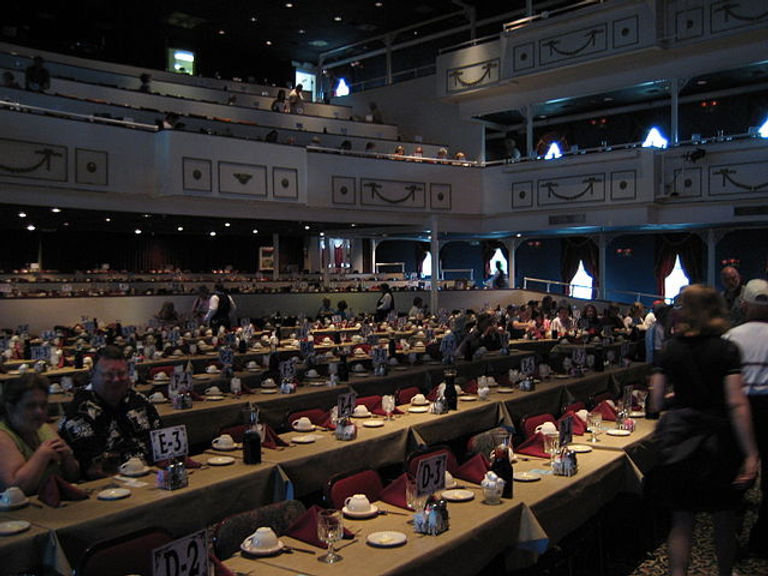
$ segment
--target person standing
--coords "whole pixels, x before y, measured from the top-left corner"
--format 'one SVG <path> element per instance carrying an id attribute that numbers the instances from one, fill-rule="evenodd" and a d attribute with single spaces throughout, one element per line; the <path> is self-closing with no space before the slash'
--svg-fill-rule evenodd
<path id="1" fill-rule="evenodd" d="M 192 303 L 192 316 L 195 321 L 202 322 L 208 310 L 210 297 L 208 288 L 204 284 L 198 287 L 196 299 Z"/>
<path id="2" fill-rule="evenodd" d="M 214 291 L 209 300 L 208 311 L 203 320 L 204 323 L 210 323 L 210 327 L 216 332 L 223 326 L 226 329 L 230 329 L 232 325 L 232 317 L 236 308 L 235 302 L 226 290 L 222 283 L 215 283 Z"/>
<path id="3" fill-rule="evenodd" d="M 729 314 L 729 318 L 733 326 L 743 323 L 743 313 L 741 305 L 741 296 L 743 288 L 743 283 L 742 278 L 738 270 L 732 266 L 726 266 L 721 271 L 721 280 L 724 290 L 722 294 L 725 299 Z"/>
<path id="4" fill-rule="evenodd" d="M 746 284 L 742 292 L 742 306 L 744 313 L 745 323 L 731 329 L 723 337 L 738 344 L 742 357 L 742 368 L 743 388 L 749 401 L 752 414 L 752 421 L 761 463 L 760 484 L 762 496 L 757 519 L 751 531 L 747 546 L 748 552 L 768 558 L 768 282 L 760 279 L 753 279 Z"/>
<path id="5" fill-rule="evenodd" d="M 297 84 L 295 88 L 289 93 L 288 98 L 288 108 L 290 113 L 294 113 L 299 114 L 303 113 L 303 84 Z"/>
<path id="6" fill-rule="evenodd" d="M 507 287 L 506 275 L 503 269 L 502 265 L 500 261 L 496 261 L 495 266 L 495 270 L 494 274 L 492 278 L 492 287 L 495 289 L 502 289 Z"/>
<path id="7" fill-rule="evenodd" d="M 736 550 L 737 508 L 743 493 L 756 478 L 758 455 L 751 424 L 750 408 L 742 388 L 741 359 L 737 345 L 720 337 L 728 327 L 725 303 L 721 295 L 713 288 L 694 284 L 685 288 L 679 299 L 679 308 L 675 317 L 675 334 L 663 349 L 651 380 L 651 405 L 653 412 L 664 408 L 668 383 L 674 393 L 667 412 L 662 415 L 656 433 L 659 461 L 648 477 L 647 486 L 651 500 L 672 509 L 672 520 L 668 540 L 670 576 L 686 576 L 696 511 L 712 511 L 715 528 L 715 545 L 719 576 L 731 576 Z"/>
<path id="8" fill-rule="evenodd" d="M 394 299 L 390 286 L 386 283 L 381 283 L 380 288 L 382 293 L 377 302 L 376 307 L 375 319 L 379 322 L 386 320 L 390 312 L 394 310 L 395 306 Z"/>
<path id="9" fill-rule="evenodd" d="M 35 56 L 32 64 L 26 69 L 25 76 L 25 86 L 28 91 L 44 92 L 50 88 L 50 73 L 44 65 L 44 59 L 40 56 Z"/>

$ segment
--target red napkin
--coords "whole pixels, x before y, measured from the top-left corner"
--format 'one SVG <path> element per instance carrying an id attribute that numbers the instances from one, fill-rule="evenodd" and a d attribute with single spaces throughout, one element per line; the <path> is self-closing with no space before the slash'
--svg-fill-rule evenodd
<path id="1" fill-rule="evenodd" d="M 320 426 L 329 430 L 336 430 L 336 425 L 332 423 L 331 418 L 331 411 L 328 411 L 321 420 Z"/>
<path id="2" fill-rule="evenodd" d="M 262 443 L 262 447 L 266 448 L 275 449 L 279 446 L 288 446 L 288 443 L 279 437 L 274 430 L 269 424 L 265 423 L 263 425 L 263 430 L 264 434 Z"/>
<path id="3" fill-rule="evenodd" d="M 538 432 L 533 435 L 514 450 L 518 454 L 523 454 L 531 456 L 549 459 L 549 455 L 544 450 L 544 437 L 542 433 Z"/>
<path id="4" fill-rule="evenodd" d="M 38 497 L 40 501 L 52 507 L 58 507 L 62 500 L 81 500 L 88 499 L 88 495 L 83 491 L 57 475 L 51 475 L 38 490 Z"/>
<path id="5" fill-rule="evenodd" d="M 486 458 L 483 454 L 478 453 L 471 458 L 457 469 L 453 475 L 458 478 L 477 484 L 480 484 L 489 468 L 489 464 Z"/>
<path id="6" fill-rule="evenodd" d="M 478 386 L 476 378 L 466 382 L 462 388 L 466 394 L 477 394 Z"/>
<path id="7" fill-rule="evenodd" d="M 426 394 L 426 399 L 430 401 L 431 402 L 435 402 L 437 399 L 438 393 L 438 389 L 439 385 L 431 389 L 427 395 Z"/>
<path id="8" fill-rule="evenodd" d="M 386 487 L 383 490 L 380 495 L 380 500 L 401 508 L 408 509 L 406 495 L 407 474 L 403 473 Z"/>
<path id="9" fill-rule="evenodd" d="M 322 508 L 317 505 L 313 505 L 300 517 L 292 524 L 286 532 L 286 535 L 297 539 L 320 548 L 324 549 L 328 546 L 320 540 L 317 535 L 317 517 Z M 345 528 L 344 531 L 344 538 L 353 538 L 353 533 Z"/>
<path id="10" fill-rule="evenodd" d="M 559 430 L 560 422 L 571 415 L 572 420 L 571 429 L 573 435 L 583 435 L 586 431 L 586 425 L 584 421 L 579 418 L 573 410 L 567 410 L 556 423 Z"/>
<path id="11" fill-rule="evenodd" d="M 235 574 L 224 565 L 222 561 L 217 558 L 214 553 L 209 553 L 209 559 L 210 563 L 214 566 L 214 572 L 215 576 L 235 576 Z"/>
<path id="12" fill-rule="evenodd" d="M 189 390 L 190 395 L 194 402 L 195 401 L 200 401 L 204 400 L 204 396 L 201 395 L 192 389 Z"/>
<path id="13" fill-rule="evenodd" d="M 593 409 L 592 412 L 596 412 L 602 414 L 603 420 L 612 421 L 616 421 L 616 412 L 614 408 L 605 400 L 604 400 Z"/>

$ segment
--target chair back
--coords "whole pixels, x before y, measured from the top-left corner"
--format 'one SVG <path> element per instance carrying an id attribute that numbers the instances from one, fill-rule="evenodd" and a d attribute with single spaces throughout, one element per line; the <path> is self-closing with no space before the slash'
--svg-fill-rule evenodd
<path id="1" fill-rule="evenodd" d="M 467 442 L 467 455 L 482 454 L 488 458 L 490 454 L 496 447 L 496 443 L 498 436 L 504 434 L 512 437 L 515 432 L 514 427 L 507 427 L 500 426 L 475 435 L 469 438 Z"/>
<path id="2" fill-rule="evenodd" d="M 267 526 L 272 528 L 278 536 L 285 533 L 290 526 L 307 510 L 301 502 L 294 500 L 286 500 L 229 516 L 220 521 L 213 531 L 214 553 L 221 560 L 228 558 L 238 551 L 242 542 L 259 527 Z"/>
<path id="3" fill-rule="evenodd" d="M 231 436 L 234 442 L 239 443 L 243 441 L 244 434 L 246 430 L 246 426 L 244 424 L 238 425 L 219 428 L 218 435 L 220 436 L 224 434 L 227 434 Z"/>
<path id="4" fill-rule="evenodd" d="M 571 404 L 567 405 L 563 407 L 562 412 L 564 414 L 569 411 L 578 412 L 579 410 L 586 409 L 586 404 L 582 401 L 578 401 Z"/>
<path id="5" fill-rule="evenodd" d="M 417 394 L 421 392 L 418 387 L 408 387 L 398 391 L 396 401 L 398 405 L 409 404 L 412 398 Z"/>
<path id="6" fill-rule="evenodd" d="M 99 542 L 89 547 L 83 555 L 75 571 L 76 576 L 123 576 L 127 574 L 152 574 L 152 551 L 157 548 L 172 541 L 172 536 L 164 528 L 151 527 L 115 538 Z"/>
<path id="7" fill-rule="evenodd" d="M 606 392 L 599 393 L 590 397 L 589 402 L 590 410 L 594 408 L 601 403 L 606 400 L 614 400 L 614 395 L 609 391 L 604 391 Z"/>
<path id="8" fill-rule="evenodd" d="M 458 468 L 458 463 L 456 457 L 448 447 L 443 445 L 430 447 L 424 446 L 409 454 L 406 460 L 406 471 L 410 474 L 415 476 L 418 469 L 419 462 L 425 458 L 445 453 L 447 455 L 446 466 L 447 471 L 453 474 Z"/>
<path id="9" fill-rule="evenodd" d="M 523 431 L 526 439 L 530 438 L 535 433 L 535 429 L 546 422 L 551 422 L 556 425 L 556 421 L 553 415 L 549 413 L 537 415 L 524 418 L 522 425 Z"/>
<path id="10" fill-rule="evenodd" d="M 156 374 L 161 373 L 165 373 L 170 379 L 174 372 L 174 366 L 167 365 L 169 366 L 160 366 L 154 367 L 149 369 L 148 375 L 150 379 L 153 379 Z"/>
<path id="11" fill-rule="evenodd" d="M 327 483 L 325 489 L 325 494 L 326 502 L 334 508 L 341 509 L 344 505 L 346 498 L 355 494 L 365 494 L 371 502 L 379 499 L 383 488 L 383 484 L 380 475 L 375 470 L 369 469 L 365 469 L 347 473 L 339 474 L 332 476 Z"/>
<path id="12" fill-rule="evenodd" d="M 322 426 L 327 416 L 327 412 L 321 409 L 316 408 L 314 409 L 309 409 L 291 413 L 287 416 L 286 423 L 286 428 L 290 430 L 292 422 L 303 417 L 307 417 L 315 426 Z"/>

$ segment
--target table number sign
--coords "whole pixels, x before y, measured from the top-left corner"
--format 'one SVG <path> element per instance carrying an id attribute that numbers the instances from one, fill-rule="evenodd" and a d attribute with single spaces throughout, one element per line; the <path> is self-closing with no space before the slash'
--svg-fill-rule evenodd
<path id="1" fill-rule="evenodd" d="M 42 340 L 46 341 L 50 341 L 54 339 L 56 337 L 56 333 L 52 330 L 45 330 L 41 332 L 41 336 Z"/>
<path id="2" fill-rule="evenodd" d="M 185 425 L 180 425 L 150 431 L 153 454 L 154 462 L 187 455 L 188 451 L 188 441 L 186 427 Z"/>
<path id="3" fill-rule="evenodd" d="M 572 359 L 573 363 L 577 366 L 586 366 L 586 348 L 582 347 L 579 347 L 572 351 Z"/>
<path id="4" fill-rule="evenodd" d="M 562 447 L 567 445 L 571 443 L 573 439 L 572 427 L 573 421 L 573 416 L 568 416 L 561 421 L 559 425 L 559 446 Z"/>
<path id="5" fill-rule="evenodd" d="M 119 283 L 118 286 L 118 290 L 122 292 L 128 292 L 130 289 L 130 285 L 127 283 Z"/>
<path id="6" fill-rule="evenodd" d="M 121 326 L 121 335 L 124 337 L 129 337 L 137 332 L 137 327 L 133 325 L 127 325 L 125 326 Z"/>
<path id="7" fill-rule="evenodd" d="M 447 463 L 447 454 L 440 454 L 420 460 L 418 465 L 416 474 L 417 492 L 418 496 L 424 496 L 432 494 L 445 487 L 445 474 Z"/>
<path id="8" fill-rule="evenodd" d="M 630 356 L 630 343 L 628 342 L 623 342 L 621 345 L 621 356 L 622 358 L 626 358 Z"/>
<path id="9" fill-rule="evenodd" d="M 314 354 L 314 341 L 310 339 L 311 340 L 300 340 L 300 353 L 303 358 L 306 358 Z"/>
<path id="10" fill-rule="evenodd" d="M 152 551 L 153 567 L 152 576 L 205 576 L 209 574 L 206 531 L 202 530 L 188 536 L 178 539 Z"/>
<path id="11" fill-rule="evenodd" d="M 534 374 L 536 370 L 535 356 L 532 355 L 524 357 L 521 361 L 520 368 L 521 372 L 529 376 Z"/>
<path id="12" fill-rule="evenodd" d="M 457 344 L 456 343 L 456 336 L 452 333 L 444 336 L 441 343 L 440 347 L 440 351 L 443 358 L 443 362 L 448 364 L 452 363 L 454 358 Z"/>
<path id="13" fill-rule="evenodd" d="M 251 324 L 251 320 L 249 317 L 245 317 L 240 319 L 240 325 L 242 328 L 246 328 L 247 327 Z"/>
<path id="14" fill-rule="evenodd" d="M 357 394 L 353 392 L 348 393 L 339 395 L 337 399 L 337 413 L 339 417 L 345 416 L 349 416 L 354 410 L 356 403 Z"/>
<path id="15" fill-rule="evenodd" d="M 372 360 L 374 364 L 386 364 L 388 361 L 388 349 L 381 347 L 374 347 L 371 351 L 372 356 Z"/>
<path id="16" fill-rule="evenodd" d="M 29 324 L 21 324 L 17 326 L 17 333 L 22 336 L 27 335 L 29 330 Z"/>
<path id="17" fill-rule="evenodd" d="M 38 345 L 30 347 L 31 355 L 31 360 L 37 361 L 41 360 L 46 361 L 50 361 L 50 346 L 46 344 L 44 345 Z"/>
<path id="18" fill-rule="evenodd" d="M 90 333 L 94 332 L 95 328 L 95 322 L 91 321 L 87 321 L 83 323 L 83 328 L 84 328 L 86 332 Z"/>
<path id="19" fill-rule="evenodd" d="M 294 382 L 296 379 L 296 369 L 294 361 L 292 359 L 288 360 L 279 362 L 279 370 L 282 382 Z"/>
<path id="20" fill-rule="evenodd" d="M 188 331 L 193 331 L 197 329 L 198 327 L 198 322 L 195 320 L 190 320 L 185 323 L 185 329 Z"/>
<path id="21" fill-rule="evenodd" d="M 219 360 L 222 364 L 227 365 L 232 365 L 234 358 L 234 351 L 229 348 L 223 348 L 219 350 Z"/>
<path id="22" fill-rule="evenodd" d="M 332 315 L 331 318 L 332 323 L 336 324 L 340 324 L 342 320 L 341 316 L 337 314 L 336 315 Z"/>
<path id="23" fill-rule="evenodd" d="M 180 331 L 176 329 L 172 329 L 168 334 L 168 338 L 172 343 L 176 345 L 180 343 L 181 339 L 181 335 Z"/>

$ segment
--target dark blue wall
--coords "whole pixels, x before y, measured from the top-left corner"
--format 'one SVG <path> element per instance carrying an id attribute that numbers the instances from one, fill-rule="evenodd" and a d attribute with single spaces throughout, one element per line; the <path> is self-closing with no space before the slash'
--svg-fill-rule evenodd
<path id="1" fill-rule="evenodd" d="M 471 268 L 474 272 L 474 279 L 476 284 L 481 283 L 485 280 L 485 275 L 483 257 L 483 248 L 480 242 L 474 243 L 463 242 L 451 242 L 445 245 L 441 250 L 441 257 L 443 269 L 464 269 Z M 455 274 L 450 277 L 456 278 Z"/>
<path id="2" fill-rule="evenodd" d="M 715 257 L 715 262 L 718 272 L 716 280 L 718 288 L 722 290 L 719 275 L 719 270 L 723 265 L 723 260 L 738 258 L 740 262 L 736 267 L 740 272 L 745 282 L 754 278 L 765 278 L 768 270 L 768 229 L 757 229 L 755 230 L 739 230 L 728 234 L 721 239 L 717 246 Z"/>
<path id="3" fill-rule="evenodd" d="M 654 271 L 654 235 L 645 235 L 629 235 L 616 237 L 608 245 L 606 253 L 606 283 L 608 290 L 607 299 L 623 302 L 634 302 L 634 296 L 627 294 L 621 294 L 613 291 L 643 292 L 655 295 L 657 289 Z M 616 252 L 621 249 L 630 249 L 632 252 L 631 256 L 624 256 Z M 640 301 L 647 302 L 642 297 Z"/>
<path id="4" fill-rule="evenodd" d="M 405 273 L 413 273 L 417 272 L 417 264 L 416 257 L 417 243 L 413 241 L 401 240 L 393 240 L 391 241 L 382 241 L 376 248 L 376 262 L 405 262 Z"/>
<path id="5" fill-rule="evenodd" d="M 561 281 L 561 241 L 558 237 L 551 239 L 540 239 L 523 242 L 516 251 L 516 268 L 515 287 L 523 288 L 523 277 L 529 277 Z M 529 284 L 530 289 L 545 291 L 545 286 L 540 284 Z M 539 247 L 531 246 L 528 242 L 541 242 Z M 552 287 L 551 292 L 563 293 L 562 291 Z"/>

